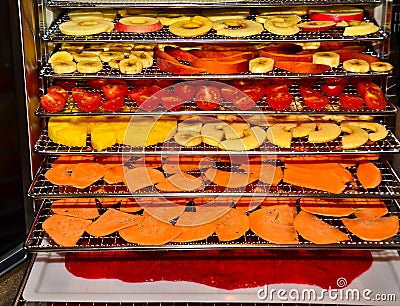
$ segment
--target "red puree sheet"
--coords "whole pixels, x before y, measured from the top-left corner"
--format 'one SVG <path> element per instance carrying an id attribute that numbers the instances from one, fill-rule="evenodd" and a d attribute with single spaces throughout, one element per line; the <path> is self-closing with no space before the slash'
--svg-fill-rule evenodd
<path id="1" fill-rule="evenodd" d="M 67 270 L 75 276 L 90 279 L 118 279 L 126 282 L 185 281 L 204 284 L 213 287 L 230 290 L 242 288 L 255 288 L 270 284 L 287 283 L 314 285 L 327 289 L 338 289 L 337 282 L 338 278 L 346 278 L 348 285 L 353 280 L 369 269 L 372 263 L 372 256 L 369 251 L 309 250 L 288 250 L 282 251 L 260 250 L 209 250 L 205 251 L 131 252 L 91 252 L 67 253 L 65 263 Z"/>

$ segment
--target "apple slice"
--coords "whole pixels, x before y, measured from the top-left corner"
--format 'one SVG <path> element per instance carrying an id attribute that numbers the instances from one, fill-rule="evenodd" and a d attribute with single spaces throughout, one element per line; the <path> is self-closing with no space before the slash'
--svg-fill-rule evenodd
<path id="1" fill-rule="evenodd" d="M 115 26 L 115 30 L 123 32 L 145 33 L 152 32 L 160 30 L 163 26 L 159 20 L 155 18 L 143 16 L 137 16 L 133 17 L 128 17 L 122 18 L 117 22 Z"/>
<path id="2" fill-rule="evenodd" d="M 304 31 L 311 31 L 316 32 L 329 30 L 330 29 L 336 25 L 336 22 L 332 21 L 309 21 L 307 22 L 303 22 L 296 25 Z"/>
<path id="3" fill-rule="evenodd" d="M 332 21 L 336 22 L 345 21 L 362 21 L 364 17 L 364 13 L 363 9 L 357 7 L 349 6 L 325 6 L 327 7 L 310 8 L 308 11 L 308 15 L 311 20 L 318 21 Z"/>

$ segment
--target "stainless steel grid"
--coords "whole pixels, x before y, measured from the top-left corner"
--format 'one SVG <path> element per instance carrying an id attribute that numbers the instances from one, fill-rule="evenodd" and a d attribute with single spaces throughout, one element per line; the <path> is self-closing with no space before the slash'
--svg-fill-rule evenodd
<path id="1" fill-rule="evenodd" d="M 375 142 L 369 142 L 356 149 L 348 150 L 342 150 L 341 137 L 336 140 L 330 142 L 317 144 L 309 143 L 306 138 L 300 138 L 292 140 L 292 146 L 290 149 L 280 148 L 267 141 L 261 147 L 257 149 L 246 151 L 226 151 L 203 143 L 194 147 L 184 147 L 177 144 L 174 140 L 170 140 L 163 143 L 146 147 L 136 147 L 120 144 L 116 144 L 101 151 L 95 151 L 91 145 L 90 136 L 87 137 L 87 145 L 83 147 L 71 147 L 55 143 L 50 140 L 47 130 L 43 129 L 38 139 L 34 146 L 34 151 L 43 154 L 85 154 L 89 153 L 96 154 L 114 154 L 119 153 L 137 155 L 151 154 L 160 155 L 173 155 L 177 154 L 188 155 L 260 155 L 284 155 L 293 154 L 297 155 L 316 154 L 339 154 L 343 153 L 356 154 L 363 154 L 398 153 L 400 150 L 400 143 L 391 130 L 385 139 Z"/>
<path id="2" fill-rule="evenodd" d="M 91 198 L 106 197 L 157 197 L 180 198 L 185 197 L 189 198 L 200 197 L 271 197 L 279 196 L 288 197 L 313 197 L 336 198 L 372 198 L 391 199 L 400 197 L 400 179 L 386 160 L 382 159 L 374 162 L 376 166 L 380 169 L 382 176 L 382 182 L 377 188 L 366 190 L 362 187 L 355 174 L 357 169 L 354 167 L 348 168 L 354 177 L 346 186 L 345 190 L 340 194 L 334 194 L 322 191 L 305 188 L 281 182 L 276 186 L 269 186 L 259 181 L 253 183 L 248 185 L 244 188 L 237 189 L 220 187 L 211 182 L 204 180 L 206 186 L 204 191 L 188 192 L 160 192 L 154 186 L 145 188 L 133 193 L 130 192 L 125 184 L 121 183 L 113 184 L 108 184 L 101 180 L 84 189 L 80 189 L 67 186 L 58 186 L 53 184 L 45 178 L 45 172 L 51 168 L 51 163 L 55 160 L 55 156 L 49 156 L 44 160 L 31 185 L 28 192 L 29 196 L 36 199 L 45 199 L 83 197 Z M 217 163 L 217 168 L 228 172 L 231 168 L 227 164 Z M 203 178 L 202 173 L 192 173 Z M 276 164 L 280 164 L 279 160 Z"/>
<path id="3" fill-rule="evenodd" d="M 271 304 L 267 303 L 205 303 L 196 303 L 192 302 L 188 303 L 178 302 L 162 302 L 158 303 L 154 302 L 148 303 L 122 303 L 124 302 L 116 303 L 97 303 L 79 302 L 81 303 L 73 302 L 28 302 L 23 300 L 19 300 L 18 306 L 230 306 L 228 305 L 235 306 L 319 306 L 324 306 L 324 304 L 311 304 L 295 303 L 297 304 L 290 303 L 286 303 L 282 304 L 276 303 Z M 329 304 L 329 306 L 338 306 L 338 304 L 335 305 Z"/>
<path id="4" fill-rule="evenodd" d="M 300 236 L 300 245 L 277 245 L 266 241 L 262 239 L 249 230 L 245 235 L 235 241 L 223 242 L 219 240 L 215 233 L 205 240 L 188 243 L 171 243 L 161 246 L 142 246 L 126 242 L 116 233 L 103 237 L 93 237 L 85 233 L 82 236 L 75 247 L 62 247 L 53 242 L 42 228 L 42 224 L 48 217 L 52 215 L 51 208 L 51 201 L 45 199 L 40 210 L 37 215 L 26 241 L 25 246 L 27 250 L 33 252 L 84 251 L 113 249 L 114 250 L 145 250 L 158 249 L 173 250 L 196 249 L 253 248 L 278 248 L 282 249 L 317 248 L 335 248 L 358 249 L 396 249 L 400 248 L 400 232 L 391 239 L 377 242 L 367 241 L 358 238 L 346 229 L 339 218 L 329 217 L 322 217 L 321 219 L 336 228 L 344 232 L 350 237 L 350 241 L 329 245 L 317 245 L 305 240 Z M 386 202 L 390 215 L 400 217 L 400 212 L 397 203 L 393 200 Z"/>
<path id="5" fill-rule="evenodd" d="M 343 28 L 335 27 L 326 31 L 316 32 L 311 32 L 301 31 L 295 35 L 285 36 L 273 34 L 265 30 L 261 34 L 244 37 L 230 37 L 217 35 L 215 30 L 211 30 L 205 35 L 194 37 L 189 40 L 193 43 L 209 43 L 246 42 L 258 43 L 263 42 L 284 42 L 327 41 L 382 41 L 388 37 L 388 33 L 381 29 L 375 33 L 363 36 L 351 37 L 343 36 Z M 180 37 L 171 33 L 167 26 L 155 32 L 145 33 L 137 33 L 121 32 L 114 30 L 108 33 L 101 33 L 96 35 L 80 36 L 66 35 L 60 32 L 59 26 L 61 23 L 69 20 L 67 12 L 56 19 L 47 31 L 43 31 L 43 37 L 44 41 L 50 41 L 54 43 L 59 42 L 119 42 L 123 41 L 128 42 L 145 43 L 177 43 L 188 42 L 188 37 Z M 365 21 L 374 21 L 370 19 L 365 18 Z M 117 22 L 119 18 L 117 17 L 113 22 Z M 310 20 L 303 17 L 304 21 Z"/>
<path id="6" fill-rule="evenodd" d="M 257 102 L 257 108 L 250 110 L 236 110 L 230 101 L 222 101 L 219 107 L 211 112 L 213 115 L 220 114 L 232 114 L 232 110 L 238 115 L 253 115 L 257 113 L 269 114 L 273 115 L 280 114 L 317 114 L 322 115 L 328 112 L 334 114 L 359 115 L 365 114 L 370 115 L 394 115 L 397 110 L 392 103 L 388 101 L 386 108 L 380 111 L 372 110 L 365 105 L 357 110 L 350 111 L 341 106 L 338 97 L 330 97 L 330 102 L 323 110 L 313 110 L 309 108 L 303 103 L 298 86 L 295 84 L 290 87 L 290 92 L 293 96 L 293 101 L 288 109 L 278 112 L 267 104 L 265 97 Z M 159 115 L 163 114 L 174 115 L 209 115 L 211 111 L 203 111 L 198 108 L 194 100 L 186 101 L 182 108 L 178 111 L 167 111 L 161 106 L 150 112 L 139 108 L 136 102 L 126 97 L 125 104 L 119 111 L 110 113 L 101 108 L 94 112 L 90 112 L 90 116 L 103 115 Z M 36 115 L 49 117 L 54 116 L 81 116 L 89 114 L 80 110 L 77 104 L 73 99 L 69 99 L 66 105 L 62 111 L 55 113 L 50 113 L 43 109 L 39 103 L 35 113 Z M 357 90 L 348 84 L 343 92 L 346 93 L 356 94 Z M 101 91 L 96 91 L 102 93 Z"/>
<path id="7" fill-rule="evenodd" d="M 228 6 L 243 7 L 281 6 L 285 3 L 280 0 L 233 0 L 194 0 L 196 1 L 188 0 L 181 0 L 178 2 L 172 2 L 165 0 L 122 0 L 108 1 L 94 0 L 90 1 L 80 0 L 72 0 L 68 1 L 62 0 L 50 0 L 47 4 L 48 7 L 67 8 L 92 7 L 92 6 L 101 7 L 114 7 L 118 8 L 127 7 L 156 7 L 158 8 L 163 6 L 174 7 L 200 7 L 198 6 L 213 7 Z M 310 5 L 351 4 L 355 5 L 353 0 L 320 0 L 316 1 L 310 0 L 302 0 L 300 1 L 296 1 L 296 5 Z M 363 4 L 377 4 L 381 2 L 380 0 L 361 0 L 356 3 Z"/>

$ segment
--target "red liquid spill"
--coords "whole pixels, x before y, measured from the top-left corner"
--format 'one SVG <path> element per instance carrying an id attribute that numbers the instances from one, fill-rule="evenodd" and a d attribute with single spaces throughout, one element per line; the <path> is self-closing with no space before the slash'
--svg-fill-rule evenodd
<path id="1" fill-rule="evenodd" d="M 244 288 L 255 288 L 270 284 L 287 283 L 314 285 L 327 289 L 335 289 L 339 288 L 336 283 L 338 278 L 346 278 L 348 284 L 370 268 L 372 264 L 372 254 L 368 251 L 313 251 L 297 250 L 293 251 L 245 250 L 226 251 L 208 250 L 209 251 L 127 252 L 91 252 L 67 253 L 65 260 L 66 269 L 75 276 L 90 279 L 118 279 L 126 282 L 185 281 L 203 284 L 213 287 L 230 290 Z"/>

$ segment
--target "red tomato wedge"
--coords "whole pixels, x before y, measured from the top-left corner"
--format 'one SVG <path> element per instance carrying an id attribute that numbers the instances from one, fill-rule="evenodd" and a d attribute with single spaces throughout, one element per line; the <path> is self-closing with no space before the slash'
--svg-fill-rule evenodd
<path id="1" fill-rule="evenodd" d="M 202 110 L 212 110 L 218 107 L 220 103 L 221 99 L 221 95 L 220 91 L 217 87 L 211 86 L 200 86 L 197 90 L 195 98 L 196 103 L 198 107 Z"/>
<path id="2" fill-rule="evenodd" d="M 112 99 L 118 97 L 125 97 L 128 93 L 128 86 L 125 84 L 117 84 L 112 83 L 104 85 L 103 84 L 102 88 L 104 95 L 106 99 Z"/>
<path id="3" fill-rule="evenodd" d="M 339 96 L 342 92 L 344 88 L 344 85 L 326 85 L 326 84 L 320 86 L 322 92 L 327 95 L 330 96 Z"/>
<path id="4" fill-rule="evenodd" d="M 288 92 L 282 91 L 275 91 L 268 95 L 267 96 L 267 102 L 273 109 L 278 110 L 282 110 L 286 109 L 291 105 L 293 98 L 293 96 L 287 91 Z"/>
<path id="5" fill-rule="evenodd" d="M 81 98 L 77 102 L 79 108 L 84 111 L 88 112 L 92 112 L 101 106 L 102 97 L 100 93 L 92 93 L 86 92 L 88 93 L 83 94 Z"/>
<path id="6" fill-rule="evenodd" d="M 368 87 L 366 90 L 364 97 L 365 104 L 371 109 L 376 110 L 384 110 L 386 107 L 386 99 L 381 89 L 377 89 L 373 87 Z"/>
<path id="7" fill-rule="evenodd" d="M 102 87 L 110 83 L 110 80 L 108 79 L 100 79 L 96 78 L 94 79 L 88 79 L 87 82 L 90 88 L 91 87 L 92 89 L 101 90 L 102 88 Z"/>
<path id="8" fill-rule="evenodd" d="M 357 92 L 360 97 L 364 97 L 366 93 L 367 88 L 373 88 L 377 90 L 381 91 L 380 87 L 375 83 L 371 81 L 362 81 L 358 83 L 357 84 Z"/>
<path id="9" fill-rule="evenodd" d="M 263 85 L 257 84 L 247 84 L 249 85 L 244 85 L 241 89 L 242 92 L 251 98 L 255 102 L 263 98 L 265 94 L 265 89 Z"/>
<path id="10" fill-rule="evenodd" d="M 196 89 L 193 85 L 187 84 L 185 83 L 187 82 L 185 82 L 181 83 L 175 84 L 174 89 L 175 94 L 180 97 L 183 101 L 189 101 L 194 98 L 196 93 Z"/>
<path id="11" fill-rule="evenodd" d="M 62 110 L 66 103 L 66 100 L 63 95 L 55 92 L 54 93 L 48 94 L 45 95 L 40 98 L 40 103 L 43 108 L 44 109 L 48 112 L 52 112 L 50 113 L 57 112 L 61 110 Z"/>
<path id="12" fill-rule="evenodd" d="M 329 98 L 318 91 L 315 90 L 309 87 L 304 87 L 300 86 L 300 92 L 303 98 L 304 104 L 308 107 L 314 110 L 319 110 L 325 107 L 329 102 Z"/>
<path id="13" fill-rule="evenodd" d="M 362 98 L 357 95 L 351 94 L 340 94 L 339 97 L 339 103 L 345 108 L 349 110 L 357 110 L 361 108 L 364 102 Z"/>
<path id="14" fill-rule="evenodd" d="M 68 100 L 69 95 L 68 91 L 67 91 L 63 88 L 59 86 L 50 86 L 47 91 L 47 94 L 51 94 L 56 93 L 62 95 L 66 102 L 67 98 Z"/>
<path id="15" fill-rule="evenodd" d="M 108 99 L 102 103 L 102 107 L 106 110 L 112 112 L 119 110 L 124 104 L 125 98 L 125 97 L 124 97 L 121 96 L 110 99 Z"/>
<path id="16" fill-rule="evenodd" d="M 72 88 L 72 97 L 75 102 L 79 102 L 81 100 L 83 96 L 88 94 L 89 93 L 86 89 L 77 87 L 73 87 L 75 88 Z"/>
<path id="17" fill-rule="evenodd" d="M 183 106 L 184 102 L 182 98 L 175 94 L 171 92 L 170 94 L 163 95 L 160 97 L 161 103 L 165 109 L 173 111 L 177 111 L 178 110 Z"/>

